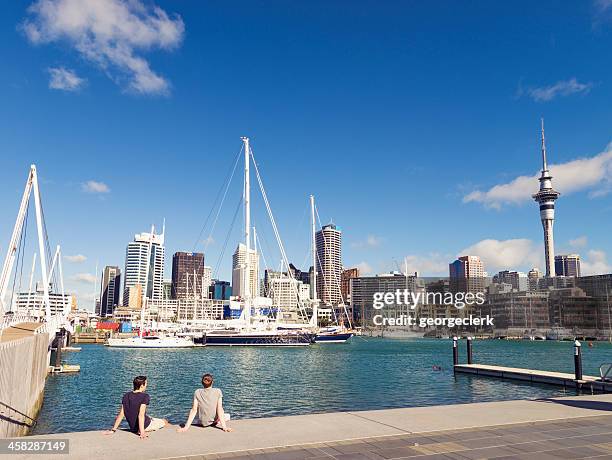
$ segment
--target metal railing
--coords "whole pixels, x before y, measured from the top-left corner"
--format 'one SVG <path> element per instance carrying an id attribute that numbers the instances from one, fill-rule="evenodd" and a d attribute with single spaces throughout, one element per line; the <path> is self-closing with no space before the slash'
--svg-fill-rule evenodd
<path id="1" fill-rule="evenodd" d="M 37 424 L 37 420 L 18 410 L 12 407 L 7 404 L 0 401 L 0 419 L 4 419 L 10 423 L 17 424 L 23 426 L 27 426 L 28 428 L 32 428 Z M 23 421 L 15 419 L 15 415 L 23 418 Z"/>

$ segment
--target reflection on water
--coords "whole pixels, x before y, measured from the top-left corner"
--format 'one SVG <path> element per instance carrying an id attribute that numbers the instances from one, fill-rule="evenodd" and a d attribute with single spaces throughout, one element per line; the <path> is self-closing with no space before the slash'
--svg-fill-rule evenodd
<path id="1" fill-rule="evenodd" d="M 452 374 L 452 341 L 423 339 L 395 340 L 356 337 L 346 344 L 331 344 L 292 348 L 232 348 L 218 347 L 166 350 L 111 349 L 100 345 L 82 345 L 82 352 L 65 354 L 67 362 L 81 365 L 81 374 L 50 376 L 47 381 L 44 404 L 34 434 L 109 428 L 112 424 L 123 393 L 130 390 L 133 377 L 141 374 L 149 377 L 150 414 L 178 423 L 184 421 L 191 404 L 194 390 L 200 386 L 201 374 L 211 372 L 215 377 L 215 384 L 223 389 L 226 408 L 234 419 L 325 412 L 389 408 L 556 396 L 565 395 L 565 390 L 552 386 L 534 385 Z M 569 342 L 489 341 L 474 342 L 474 362 L 558 371 L 573 372 L 573 344 Z M 610 360 L 611 344 L 596 342 L 593 348 L 583 346 L 584 374 L 598 375 L 598 365 Z M 442 371 L 432 370 L 433 365 L 441 365 Z M 460 345 L 464 361 L 465 343 Z"/>

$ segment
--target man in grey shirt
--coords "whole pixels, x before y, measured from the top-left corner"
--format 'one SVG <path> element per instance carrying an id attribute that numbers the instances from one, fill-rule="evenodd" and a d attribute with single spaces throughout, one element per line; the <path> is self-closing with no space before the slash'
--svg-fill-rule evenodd
<path id="1" fill-rule="evenodd" d="M 225 425 L 230 416 L 224 412 L 222 404 L 222 394 L 221 390 L 217 388 L 213 388 L 213 376 L 210 374 L 204 374 L 202 378 L 202 383 L 204 388 L 196 390 L 194 394 L 193 405 L 190 411 L 186 422 L 184 426 L 177 429 L 177 431 L 182 432 L 187 431 L 191 425 L 197 413 L 201 423 L 204 427 L 211 426 L 217 426 L 227 433 L 232 430 Z"/>

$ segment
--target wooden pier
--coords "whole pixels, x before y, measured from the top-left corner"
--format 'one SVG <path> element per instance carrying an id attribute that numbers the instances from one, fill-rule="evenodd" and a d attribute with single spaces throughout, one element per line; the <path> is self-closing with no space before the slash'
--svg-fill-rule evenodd
<path id="1" fill-rule="evenodd" d="M 585 376 L 580 380 L 576 380 L 574 374 L 566 373 L 508 367 L 479 364 L 459 364 L 454 366 L 455 372 L 460 373 L 505 379 L 525 381 L 533 383 L 550 384 L 566 387 L 590 389 L 596 392 L 612 392 L 612 382 L 603 382 L 599 377 L 589 376 Z"/>

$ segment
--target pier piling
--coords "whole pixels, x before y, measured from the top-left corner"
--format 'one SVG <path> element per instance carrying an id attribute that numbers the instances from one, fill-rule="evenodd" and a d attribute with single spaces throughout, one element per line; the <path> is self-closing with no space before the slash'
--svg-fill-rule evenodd
<path id="1" fill-rule="evenodd" d="M 582 367 L 582 363 L 581 344 L 577 339 L 574 344 L 574 357 L 576 388 L 579 389 L 581 385 L 581 381 L 583 380 Z"/>
<path id="2" fill-rule="evenodd" d="M 58 332 L 56 336 L 56 345 L 55 364 L 55 368 L 60 368 L 61 366 L 61 356 L 62 350 L 61 352 L 64 337 L 63 336 L 63 330 L 59 332 Z"/>
<path id="3" fill-rule="evenodd" d="M 458 348 L 457 337 L 453 337 L 453 365 L 456 366 L 459 364 L 458 359 Z"/>
<path id="4" fill-rule="evenodd" d="M 473 364 L 472 347 L 472 342 L 473 338 L 470 336 L 468 336 L 467 339 L 467 360 L 468 364 Z"/>

